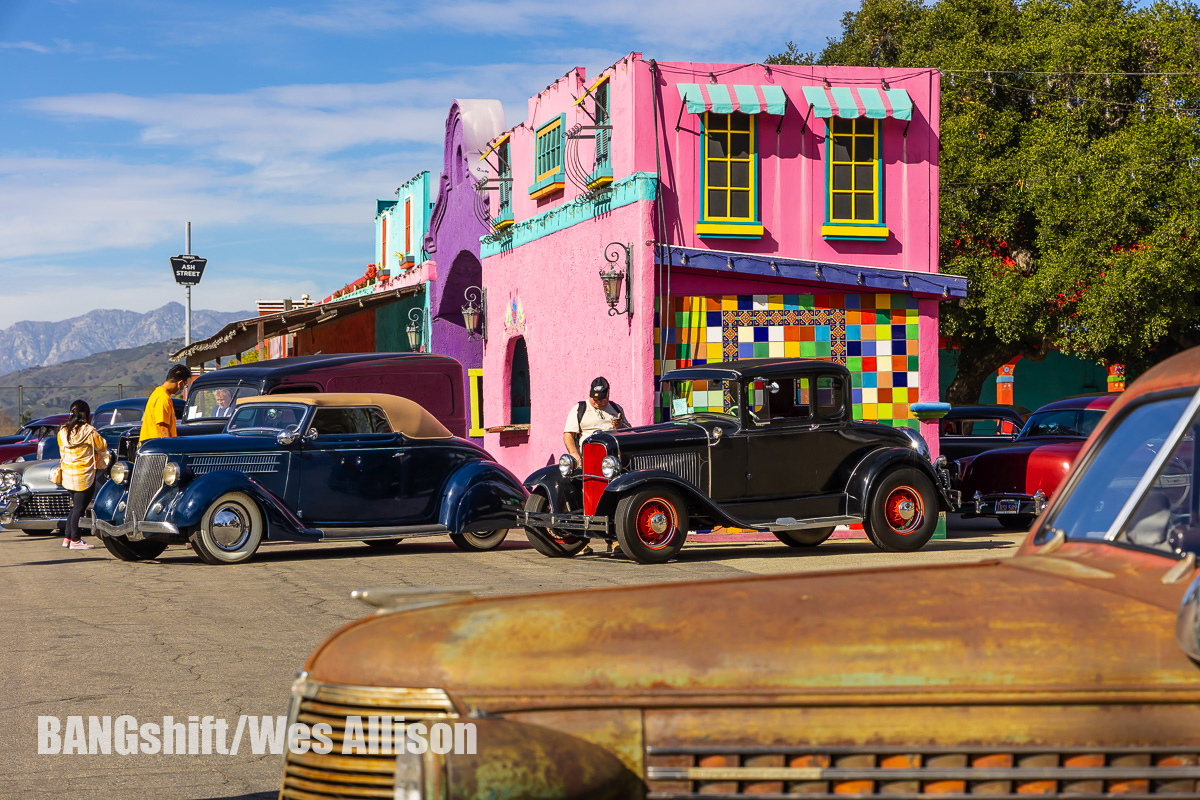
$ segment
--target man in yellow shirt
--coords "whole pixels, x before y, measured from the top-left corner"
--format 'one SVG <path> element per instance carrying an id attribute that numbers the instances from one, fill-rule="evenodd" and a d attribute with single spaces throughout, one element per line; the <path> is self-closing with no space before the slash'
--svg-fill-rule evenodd
<path id="1" fill-rule="evenodd" d="M 139 440 L 139 446 L 149 439 L 176 436 L 176 420 L 171 396 L 179 393 L 186 387 L 192 376 L 189 368 L 184 365 L 175 365 L 170 368 L 163 384 L 153 391 L 146 403 Z"/>

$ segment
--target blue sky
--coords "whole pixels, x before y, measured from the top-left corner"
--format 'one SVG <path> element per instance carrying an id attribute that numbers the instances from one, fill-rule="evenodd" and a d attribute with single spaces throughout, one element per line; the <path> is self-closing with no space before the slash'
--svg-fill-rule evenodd
<path id="1" fill-rule="evenodd" d="M 184 296 L 169 275 L 168 257 L 183 251 L 184 221 L 193 222 L 193 251 L 210 259 L 204 280 L 193 292 L 194 308 L 251 309 L 256 299 L 325 295 L 359 275 L 373 258 L 374 199 L 393 197 L 396 186 L 423 169 L 440 172 L 445 113 L 453 98 L 494 97 L 505 103 L 508 126 L 524 118 L 525 99 L 577 64 L 594 72 L 633 50 L 663 60 L 760 61 L 792 39 L 803 49 L 819 50 L 851 3 L 813 0 L 612 0 L 597 4 L 538 0 L 444 0 L 435 3 L 344 0 L 287 3 L 49 0 L 0 0 L 0 329 L 22 319 L 57 320 L 102 307 L 145 311 Z"/>

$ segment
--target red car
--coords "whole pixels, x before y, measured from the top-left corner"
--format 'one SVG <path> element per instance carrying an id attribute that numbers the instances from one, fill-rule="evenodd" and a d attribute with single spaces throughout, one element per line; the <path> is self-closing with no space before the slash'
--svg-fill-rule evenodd
<path id="1" fill-rule="evenodd" d="M 1033 413 L 1010 445 L 959 459 L 957 463 L 962 502 L 960 510 L 964 517 L 993 517 L 1010 530 L 1027 530 L 1059 487 L 1088 437 L 1119 396 L 1115 393 L 1068 398 L 1047 404 Z"/>
<path id="2" fill-rule="evenodd" d="M 28 423 L 21 429 L 27 431 L 23 438 L 17 442 L 0 445 L 0 463 L 6 463 L 26 455 L 37 453 L 39 442 L 47 438 L 54 438 L 57 434 L 58 428 L 67 421 L 69 415 L 65 414 L 46 416 Z"/>

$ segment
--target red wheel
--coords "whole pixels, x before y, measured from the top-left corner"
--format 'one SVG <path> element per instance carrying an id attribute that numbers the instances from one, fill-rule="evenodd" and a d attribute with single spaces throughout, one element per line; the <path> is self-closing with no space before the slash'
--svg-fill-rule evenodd
<path id="1" fill-rule="evenodd" d="M 933 535 L 939 520 L 936 491 L 931 480 L 922 472 L 906 467 L 892 470 L 876 480 L 870 490 L 867 511 L 864 520 L 864 527 L 870 539 L 882 550 L 910 552 L 922 548 Z"/>
<path id="2" fill-rule="evenodd" d="M 667 488 L 649 487 L 622 498 L 615 513 L 616 534 L 623 552 L 640 563 L 662 563 L 671 559 L 684 544 L 689 529 L 687 507 L 675 492 Z"/>
<path id="3" fill-rule="evenodd" d="M 661 497 L 651 497 L 643 502 L 635 512 L 634 525 L 636 534 L 643 545 L 652 550 L 661 550 L 669 545 L 677 531 L 678 521 L 675 510 L 668 501 Z"/>
<path id="4" fill-rule="evenodd" d="M 892 532 L 898 535 L 908 535 L 919 529 L 924 519 L 924 502 L 919 493 L 914 487 L 907 485 L 901 485 L 893 488 L 884 501 L 884 516 L 887 523 Z"/>

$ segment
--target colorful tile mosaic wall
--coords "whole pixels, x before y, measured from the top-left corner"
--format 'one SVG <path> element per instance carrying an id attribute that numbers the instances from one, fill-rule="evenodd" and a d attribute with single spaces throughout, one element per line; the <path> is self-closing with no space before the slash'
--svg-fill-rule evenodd
<path id="1" fill-rule="evenodd" d="M 673 324 L 663 334 L 661 313 L 656 316 L 656 378 L 660 375 L 664 345 L 667 369 L 751 358 L 808 357 L 828 359 L 846 365 L 851 372 L 854 418 L 916 428 L 920 425 L 910 414 L 908 405 L 918 401 L 918 300 L 906 294 L 875 294 L 831 293 L 823 294 L 758 295 L 674 297 L 670 299 Z"/>

